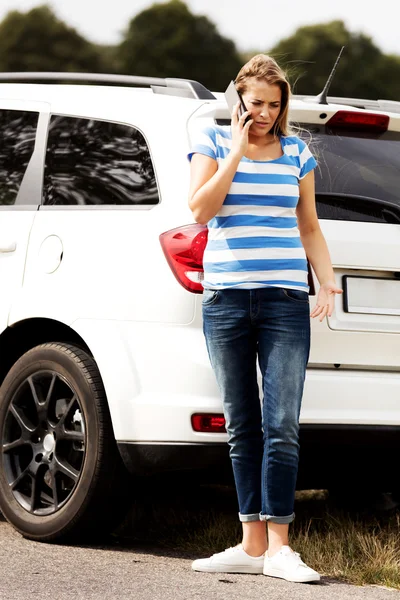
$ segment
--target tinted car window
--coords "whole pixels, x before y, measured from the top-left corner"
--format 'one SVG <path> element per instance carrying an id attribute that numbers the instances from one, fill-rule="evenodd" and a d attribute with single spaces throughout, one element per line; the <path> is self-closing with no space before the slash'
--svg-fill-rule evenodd
<path id="1" fill-rule="evenodd" d="M 45 165 L 43 200 L 45 205 L 132 205 L 157 204 L 159 199 L 155 175 L 148 147 L 142 133 L 133 127 L 105 121 L 59 116 L 53 116 L 50 122 Z"/>
<path id="2" fill-rule="evenodd" d="M 324 127 L 305 125 L 304 127 L 310 131 L 311 138 L 304 137 L 318 161 L 318 166 L 315 172 L 318 216 L 322 218 L 359 221 L 400 223 L 400 133 L 386 132 L 382 134 L 373 134 L 364 132 L 330 131 Z"/>
<path id="3" fill-rule="evenodd" d="M 36 132 L 39 114 L 36 112 L 0 109 L 0 205 L 11 205 L 15 204 L 21 183 L 34 150 Z"/>

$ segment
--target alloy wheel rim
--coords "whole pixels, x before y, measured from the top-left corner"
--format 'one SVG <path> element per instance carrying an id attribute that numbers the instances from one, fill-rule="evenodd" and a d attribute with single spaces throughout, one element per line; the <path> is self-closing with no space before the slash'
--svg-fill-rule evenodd
<path id="1" fill-rule="evenodd" d="M 9 489 L 20 506 L 31 514 L 43 516 L 53 514 L 62 508 L 72 496 L 80 478 L 86 454 L 86 430 L 83 412 L 79 398 L 70 382 L 58 372 L 51 370 L 40 370 L 29 376 L 21 383 L 10 401 L 4 423 L 2 441 L 2 455 L 4 472 Z"/>

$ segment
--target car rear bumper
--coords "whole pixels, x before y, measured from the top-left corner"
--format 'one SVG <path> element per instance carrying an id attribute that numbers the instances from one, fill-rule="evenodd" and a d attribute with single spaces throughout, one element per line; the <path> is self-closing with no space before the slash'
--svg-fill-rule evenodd
<path id="1" fill-rule="evenodd" d="M 129 472 L 136 475 L 144 475 L 169 471 L 189 471 L 222 469 L 227 471 L 231 470 L 227 443 L 178 443 L 174 444 L 168 443 L 142 443 L 118 442 L 118 448 L 125 465 Z"/>
<path id="2" fill-rule="evenodd" d="M 297 489 L 321 489 L 348 484 L 363 486 L 379 487 L 384 491 L 391 491 L 394 487 L 400 487 L 400 480 L 396 481 L 397 476 L 393 469 L 393 465 L 400 448 L 400 427 L 386 426 L 374 426 L 324 425 L 302 424 L 300 428 L 300 458 Z M 227 443 L 143 443 L 119 442 L 118 447 L 126 467 L 133 475 L 149 475 L 174 471 L 201 471 L 206 472 L 206 477 L 213 481 L 216 476 L 222 480 L 232 480 L 232 472 L 229 457 L 229 448 Z"/>

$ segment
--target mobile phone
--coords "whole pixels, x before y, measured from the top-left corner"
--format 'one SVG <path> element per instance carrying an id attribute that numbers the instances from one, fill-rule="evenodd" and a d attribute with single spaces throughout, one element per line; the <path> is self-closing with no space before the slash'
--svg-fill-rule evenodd
<path id="1" fill-rule="evenodd" d="M 238 110 L 239 117 L 243 115 L 243 113 L 247 111 L 247 109 L 242 98 L 242 97 L 236 88 L 234 81 L 231 81 L 227 88 L 225 92 L 225 98 L 229 108 L 231 114 L 234 107 L 238 101 L 240 102 L 239 111 Z M 246 117 L 245 124 L 251 117 L 250 115 Z"/>

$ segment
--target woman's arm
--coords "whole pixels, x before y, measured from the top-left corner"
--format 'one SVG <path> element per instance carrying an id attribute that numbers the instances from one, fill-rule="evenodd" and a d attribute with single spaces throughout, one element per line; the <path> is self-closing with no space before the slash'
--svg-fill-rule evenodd
<path id="1" fill-rule="evenodd" d="M 334 273 L 327 245 L 319 224 L 315 202 L 315 193 L 314 172 L 310 171 L 300 182 L 300 197 L 297 208 L 297 217 L 301 240 L 307 256 L 315 272 L 320 284 L 320 289 L 318 294 L 317 303 L 311 314 L 312 317 L 320 316 L 320 322 L 327 314 L 331 317 L 334 307 L 334 298 L 335 294 L 341 294 L 342 290 L 336 285 Z"/>
<path id="2" fill-rule="evenodd" d="M 194 154 L 191 161 L 191 174 L 189 194 L 189 206 L 193 213 L 194 219 L 201 224 L 205 224 L 217 214 L 221 207 L 229 190 L 241 159 L 247 150 L 248 142 L 248 131 L 253 121 L 249 120 L 245 125 L 244 121 L 249 114 L 248 110 L 238 119 L 239 102 L 235 108 L 232 115 L 232 147 L 227 157 L 221 163 L 219 167 L 216 160 L 201 154 Z"/>
<path id="3" fill-rule="evenodd" d="M 191 176 L 189 194 L 189 206 L 193 213 L 195 221 L 201 224 L 205 224 L 217 214 L 221 207 L 228 192 L 240 161 L 240 156 L 230 153 L 226 159 L 222 161 L 219 170 L 218 168 L 217 161 L 207 156 L 199 154 L 194 154 L 191 161 Z"/>

